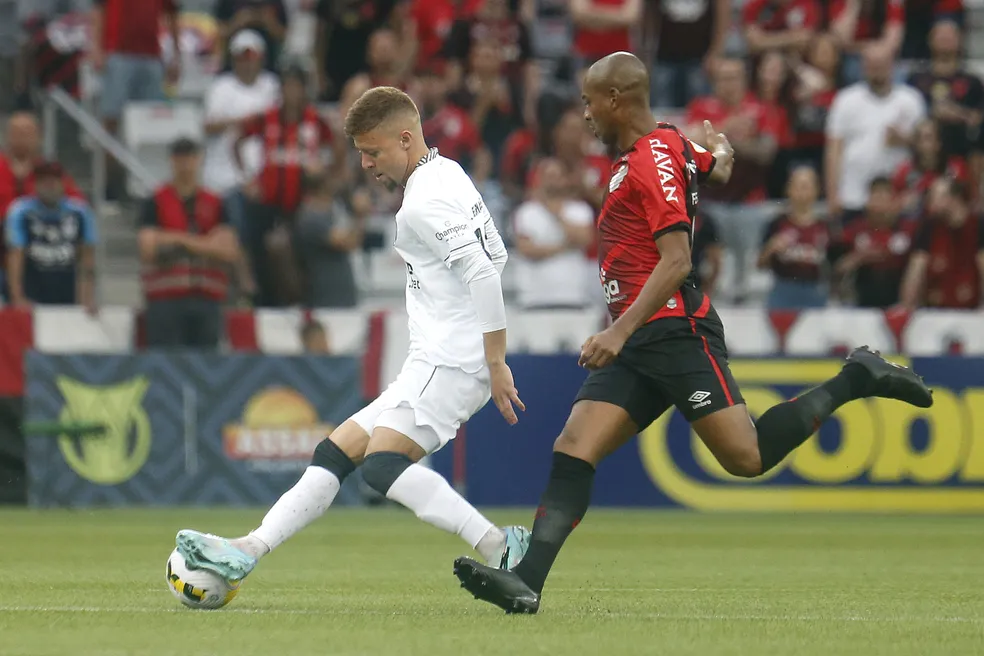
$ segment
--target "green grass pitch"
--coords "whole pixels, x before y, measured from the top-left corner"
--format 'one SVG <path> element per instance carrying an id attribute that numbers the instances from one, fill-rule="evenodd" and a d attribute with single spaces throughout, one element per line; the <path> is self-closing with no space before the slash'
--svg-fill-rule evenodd
<path id="1" fill-rule="evenodd" d="M 189 654 L 250 656 L 339 655 L 442 655 L 561 654 L 711 656 L 984 655 L 984 519 L 975 518 L 808 515 L 712 515 L 678 512 L 592 510 L 561 553 L 537 616 L 510 617 L 465 595 L 450 572 L 453 558 L 468 551 L 460 542 L 397 510 L 335 510 L 266 559 L 227 609 L 210 612 L 184 610 L 165 588 L 164 567 L 176 530 L 186 526 L 235 536 L 256 524 L 263 511 L 196 510 L 0 511 L 0 653 L 4 656 L 185 656 Z M 529 523 L 530 512 L 490 512 L 499 523 Z"/>

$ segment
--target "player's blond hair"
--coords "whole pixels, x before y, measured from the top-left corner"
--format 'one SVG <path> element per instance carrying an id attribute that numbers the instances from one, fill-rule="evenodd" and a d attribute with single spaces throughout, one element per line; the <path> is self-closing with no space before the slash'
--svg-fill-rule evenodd
<path id="1" fill-rule="evenodd" d="M 346 116 L 344 126 L 345 133 L 350 138 L 366 134 L 393 118 L 404 118 L 419 122 L 420 116 L 417 108 L 412 99 L 404 92 L 394 87 L 381 86 L 368 89 L 353 103 Z"/>

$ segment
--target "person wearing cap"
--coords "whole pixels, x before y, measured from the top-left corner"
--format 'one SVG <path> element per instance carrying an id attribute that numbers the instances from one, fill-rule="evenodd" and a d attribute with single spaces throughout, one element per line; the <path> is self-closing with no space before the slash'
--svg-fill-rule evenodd
<path id="1" fill-rule="evenodd" d="M 20 198 L 10 206 L 5 225 L 5 240 L 8 251 L 8 282 L 11 303 L 16 306 L 27 306 L 31 304 L 84 305 L 89 312 L 95 313 L 95 283 L 94 245 L 97 239 L 95 219 L 91 210 L 84 201 L 66 196 L 63 180 L 64 170 L 55 162 L 41 162 L 34 169 L 35 190 L 33 194 Z"/>
<path id="2" fill-rule="evenodd" d="M 226 44 L 231 45 L 230 37 L 243 29 L 249 29 L 259 34 L 265 43 L 263 65 L 267 70 L 275 71 L 282 47 L 287 35 L 288 12 L 284 0 L 218 0 L 213 13 L 219 28 L 219 51 L 223 58 L 223 66 L 231 65 L 232 56 L 231 47 L 227 49 Z"/>
<path id="3" fill-rule="evenodd" d="M 269 252 L 270 235 L 278 225 L 291 226 L 302 197 L 302 182 L 305 171 L 319 170 L 330 161 L 329 175 L 337 182 L 343 174 L 346 140 L 337 137 L 308 97 L 308 73 L 302 66 L 288 65 L 281 74 L 282 99 L 279 106 L 251 119 L 245 123 L 233 149 L 233 157 L 240 175 L 247 176 L 244 146 L 250 138 L 259 138 L 262 143 L 262 166 L 260 172 L 245 187 L 246 194 L 253 202 L 248 212 L 243 240 L 253 265 L 258 287 L 257 306 L 280 306 L 290 304 L 294 299 L 286 298 L 276 281 L 279 276 L 274 269 Z"/>
<path id="4" fill-rule="evenodd" d="M 143 267 L 143 283 L 146 302 L 146 344 L 154 349 L 182 347 L 214 349 L 219 346 L 222 333 L 222 303 L 227 297 L 227 269 L 241 259 L 236 233 L 229 225 L 227 213 L 221 198 L 200 185 L 201 154 L 199 144 L 189 139 L 178 139 L 171 147 L 172 181 L 158 188 L 143 204 L 138 235 L 139 254 Z"/>
<path id="5" fill-rule="evenodd" d="M 231 222 L 240 231 L 245 210 L 238 189 L 259 171 L 261 157 L 261 144 L 259 138 L 253 138 L 243 146 L 243 176 L 233 160 L 233 150 L 238 132 L 245 120 L 277 106 L 280 96 L 280 83 L 278 77 L 262 68 L 266 45 L 261 36 L 253 30 L 242 30 L 233 37 L 229 46 L 232 59 L 232 70 L 217 77 L 208 89 L 205 99 L 205 132 L 208 137 L 204 167 L 204 182 L 209 189 L 228 199 Z"/>

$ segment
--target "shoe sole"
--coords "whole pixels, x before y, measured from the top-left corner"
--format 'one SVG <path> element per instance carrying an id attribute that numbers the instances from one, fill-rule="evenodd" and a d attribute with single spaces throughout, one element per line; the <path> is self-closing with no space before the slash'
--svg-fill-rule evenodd
<path id="1" fill-rule="evenodd" d="M 459 558 L 454 561 L 454 573 L 461 583 L 461 587 L 473 594 L 474 598 L 490 603 L 502 609 L 508 614 L 534 614 L 538 611 L 538 607 L 534 607 L 521 600 L 505 599 L 499 595 L 493 595 L 489 585 L 489 578 L 485 572 L 476 568 L 472 564 L 463 558 Z"/>
<path id="2" fill-rule="evenodd" d="M 227 553 L 216 553 L 214 548 L 204 543 L 198 535 L 182 531 L 177 534 L 176 547 L 190 569 L 202 569 L 213 573 L 227 581 L 241 581 L 251 572 L 252 567 L 242 559 Z"/>

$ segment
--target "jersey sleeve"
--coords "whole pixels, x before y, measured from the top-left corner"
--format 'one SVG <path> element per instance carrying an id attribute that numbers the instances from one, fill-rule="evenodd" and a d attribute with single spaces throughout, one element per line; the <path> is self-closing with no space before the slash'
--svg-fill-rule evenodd
<path id="1" fill-rule="evenodd" d="M 467 215 L 454 202 L 440 198 L 433 198 L 424 205 L 410 209 L 406 217 L 407 224 L 429 248 L 449 266 L 456 260 L 476 251 L 481 251 L 484 247 L 482 230 L 473 226 Z"/>
<path id="2" fill-rule="evenodd" d="M 664 141 L 656 139 L 651 145 L 652 158 L 646 153 L 640 153 L 634 170 L 630 162 L 630 179 L 640 210 L 649 227 L 654 239 L 674 230 L 691 230 L 691 220 L 687 213 L 685 197 L 687 190 L 683 169 L 685 165 L 681 154 Z"/>
<path id="3" fill-rule="evenodd" d="M 746 3 L 742 11 L 742 22 L 745 27 L 756 25 L 764 4 L 766 0 L 751 0 Z"/>
<path id="4" fill-rule="evenodd" d="M 700 145 L 687 139 L 691 149 L 697 169 L 698 179 L 698 183 L 704 183 L 710 175 L 716 165 L 716 160 L 712 154 Z"/>
<path id="5" fill-rule="evenodd" d="M 7 215 L 5 223 L 5 241 L 8 248 L 18 249 L 24 247 L 27 242 L 27 238 L 25 222 L 25 206 L 23 202 L 15 202 L 10 208 Z"/>

